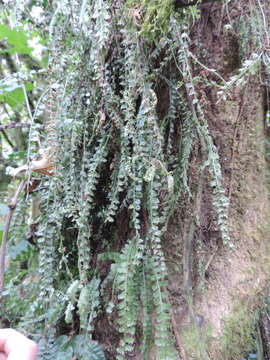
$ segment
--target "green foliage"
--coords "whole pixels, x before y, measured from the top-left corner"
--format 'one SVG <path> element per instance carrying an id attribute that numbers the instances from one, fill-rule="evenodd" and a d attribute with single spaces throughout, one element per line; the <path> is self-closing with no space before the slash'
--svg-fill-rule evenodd
<path id="1" fill-rule="evenodd" d="M 8 280 L 12 274 L 12 278 L 8 282 L 5 290 L 3 293 L 3 299 L 5 306 L 5 319 L 9 320 L 11 327 L 15 327 L 18 323 L 22 315 L 29 311 L 30 306 L 34 302 L 39 290 L 38 284 L 38 280 L 35 273 L 30 273 L 25 270 L 19 269 L 14 267 L 9 268 L 9 273 L 6 275 Z M 26 259 L 27 256 L 31 256 L 30 251 L 24 253 Z M 17 257 L 16 260 L 18 261 L 23 259 Z"/>
<path id="2" fill-rule="evenodd" d="M 42 339 L 39 343 L 40 354 L 39 356 L 40 360 L 48 360 L 52 359 L 59 360 L 71 360 L 75 357 L 79 360 L 105 360 L 103 352 L 101 348 L 97 343 L 92 341 L 87 335 L 76 335 L 71 339 L 67 336 L 63 335 L 56 338 L 54 342 L 47 340 Z"/>
<path id="3" fill-rule="evenodd" d="M 27 216 L 28 206 L 26 202 L 22 199 L 18 204 L 15 211 L 10 232 L 8 252 L 10 263 L 5 276 L 7 285 L 3 293 L 3 301 L 5 305 L 5 317 L 10 323 L 12 327 L 17 326 L 21 319 L 21 315 L 26 313 L 31 305 L 34 301 L 39 291 L 38 281 L 39 281 L 36 271 L 37 259 L 37 251 L 25 238 L 26 229 L 25 220 Z"/>
<path id="4" fill-rule="evenodd" d="M 32 154 L 33 138 L 38 137 L 44 147 L 53 146 L 54 174 L 51 178 L 43 177 L 40 186 L 40 212 L 36 234 L 38 254 L 25 240 L 27 210 L 19 209 L 12 230 L 10 253 L 14 261 L 8 271 L 8 284 L 5 295 L 8 318 L 24 327 L 28 332 L 40 331 L 44 338 L 41 342 L 41 359 L 104 359 L 99 346 L 90 341 L 92 335 L 102 340 L 100 323 L 106 315 L 109 324 L 118 324 L 119 344 L 113 344 L 119 360 L 135 356 L 135 349 L 143 359 L 174 360 L 177 356 L 171 326 L 167 271 L 164 250 L 163 235 L 175 208 L 182 206 L 182 198 L 190 205 L 194 204 L 194 190 L 190 184 L 190 166 L 194 144 L 199 144 L 198 168 L 205 177 L 212 192 L 217 224 L 224 244 L 230 244 L 228 225 L 228 201 L 223 184 L 221 162 L 199 98 L 193 72 L 194 57 L 190 50 L 188 10 L 175 17 L 172 0 L 129 1 L 124 4 L 120 1 L 83 0 L 67 2 L 62 0 L 52 5 L 48 27 L 50 52 L 48 88 L 37 104 L 47 108 L 49 122 L 47 138 L 38 135 L 34 123 L 31 129 L 29 139 L 29 159 Z M 12 106 L 22 103 L 23 88 L 17 77 L 3 79 L 0 85 L 0 100 Z M 242 80 L 262 58 L 269 67 L 268 57 L 264 53 L 248 64 L 244 62 L 239 74 L 225 85 L 224 89 L 243 84 Z M 13 52 L 26 51 L 27 34 L 1 28 L 7 32 L 7 40 Z M 201 336 L 200 330 L 196 328 L 186 335 L 193 343 Z M 161 84 L 168 96 L 168 102 L 161 111 L 159 106 L 164 100 L 159 90 Z M 21 301 L 19 297 L 20 282 L 29 282 L 22 287 L 26 297 Z M 31 81 L 28 76 L 24 87 L 31 92 Z M 20 48 L 16 36 L 24 37 Z M 70 339 L 65 335 L 58 337 L 62 333 L 75 335 Z M 206 352 L 203 344 L 199 354 Z M 226 350 L 231 346 L 225 341 Z M 208 342 L 208 332 L 204 340 Z"/>
<path id="5" fill-rule="evenodd" d="M 145 36 L 151 40 L 156 40 L 161 35 L 167 32 L 169 28 L 169 20 L 171 15 L 173 11 L 174 3 L 172 0 L 167 0 L 163 1 L 159 0 L 142 0 L 138 1 L 131 0 L 127 1 L 127 5 L 130 10 L 129 14 L 132 22 L 142 22 L 141 29 L 141 33 Z"/>
<path id="6" fill-rule="evenodd" d="M 15 28 L 11 29 L 6 25 L 2 24 L 4 25 L 0 25 L 0 40 L 4 40 L 6 41 L 8 46 L 6 49 L 2 50 L 1 49 L 1 53 L 8 53 L 12 55 L 16 53 L 21 54 L 29 54 L 32 52 L 32 48 L 28 46 L 28 40 L 30 40 L 29 35 L 29 33 L 25 30 L 21 28 Z"/>
<path id="7" fill-rule="evenodd" d="M 127 354 L 131 353 L 134 347 L 137 316 L 139 309 L 138 283 L 139 279 L 138 274 L 138 269 L 142 256 L 142 246 L 140 246 L 140 239 L 134 239 L 128 243 L 123 250 L 120 256 L 119 263 L 117 267 L 117 286 L 120 292 L 118 298 L 120 302 L 119 305 L 119 331 L 124 335 L 120 343 L 118 350 L 118 359 L 124 359 Z"/>
<path id="8" fill-rule="evenodd" d="M 81 291 L 79 297 L 77 305 L 78 307 L 78 313 L 80 320 L 81 328 L 86 330 L 91 331 L 91 325 L 93 321 L 97 316 L 97 309 L 99 305 L 100 299 L 100 295 L 99 288 L 100 280 L 93 278 L 90 283 L 84 286 Z"/>
<path id="9" fill-rule="evenodd" d="M 25 99 L 22 82 L 17 79 L 14 77 L 10 78 L 5 78 L 0 81 L 0 102 L 4 102 L 6 103 L 13 108 L 15 108 L 19 105 L 23 103 L 24 103 Z M 24 85 L 26 91 L 29 91 L 33 90 L 34 86 L 31 82 L 26 82 Z"/>

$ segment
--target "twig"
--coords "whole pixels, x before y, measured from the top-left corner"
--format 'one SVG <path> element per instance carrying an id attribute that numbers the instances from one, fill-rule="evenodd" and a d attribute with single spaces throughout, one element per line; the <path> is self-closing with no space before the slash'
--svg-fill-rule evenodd
<path id="1" fill-rule="evenodd" d="M 3 102 L 2 106 L 5 112 L 10 120 L 14 118 L 16 120 L 14 121 L 9 121 L 12 122 L 21 123 L 21 117 L 19 113 L 15 110 L 13 113 L 13 115 L 10 114 L 7 108 Z M 19 133 L 21 137 L 22 135 L 21 131 L 20 130 Z M 13 148 L 16 149 L 15 145 Z"/>
<path id="2" fill-rule="evenodd" d="M 19 195 L 25 186 L 26 182 L 25 180 L 22 180 L 17 189 L 15 193 L 13 198 L 11 200 L 9 206 L 9 210 L 7 215 L 5 221 L 3 232 L 2 242 L 0 250 L 0 300 L 1 300 L 4 287 L 5 262 L 6 247 L 7 245 L 8 238 L 8 234 L 11 222 L 12 217 L 17 204 Z"/>
<path id="3" fill-rule="evenodd" d="M 9 138 L 5 131 L 3 130 L 2 129 L 2 133 L 7 142 L 11 147 L 13 150 L 16 149 L 16 148 L 12 142 Z"/>
<path id="4" fill-rule="evenodd" d="M 220 4 L 222 0 L 203 0 L 202 3 L 199 3 L 199 0 L 196 0 L 188 2 L 188 0 L 184 1 L 185 0 L 176 0 L 175 3 L 175 7 L 178 8 L 190 6 L 192 6 L 204 4 L 216 2 L 220 2 Z"/>
<path id="5" fill-rule="evenodd" d="M 7 129 L 18 128 L 26 127 L 30 127 L 32 125 L 29 123 L 23 123 L 11 122 L 5 125 L 0 125 L 0 131 L 3 131 Z"/>
<path id="6" fill-rule="evenodd" d="M 215 256 L 218 249 L 218 244 L 215 249 L 214 250 L 214 251 L 210 257 L 206 265 L 205 266 L 204 272 L 206 273 Z"/>

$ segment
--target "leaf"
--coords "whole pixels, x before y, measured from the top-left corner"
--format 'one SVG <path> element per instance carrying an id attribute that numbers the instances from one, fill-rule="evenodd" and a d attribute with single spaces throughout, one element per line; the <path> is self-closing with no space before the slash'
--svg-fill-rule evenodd
<path id="1" fill-rule="evenodd" d="M 8 159 L 10 160 L 23 159 L 26 157 L 26 151 L 21 151 L 17 152 L 15 151 L 8 155 Z"/>
<path id="2" fill-rule="evenodd" d="M 23 103 L 24 103 L 25 99 L 23 90 L 22 85 L 18 80 L 19 79 L 13 79 L 15 78 L 9 79 L 6 78 L 1 81 L 0 82 L 0 102 L 4 102 L 14 108 Z M 31 91 L 34 87 L 34 85 L 30 82 L 28 82 L 24 84 L 26 91 Z"/>
<path id="3" fill-rule="evenodd" d="M 57 352 L 57 354 L 55 360 L 72 360 L 73 358 L 73 351 L 72 347 L 68 347 L 68 348 L 64 350 L 66 351 L 61 351 Z"/>
<path id="4" fill-rule="evenodd" d="M 105 360 L 105 357 L 101 347 L 95 342 L 91 341 L 91 339 L 89 335 L 85 334 L 75 336 L 72 340 L 73 345 L 74 343 L 74 352 L 76 356 L 77 356 L 79 360 Z"/>
<path id="5" fill-rule="evenodd" d="M 39 160 L 35 160 L 31 162 L 30 166 L 30 170 L 36 172 L 47 175 L 51 176 L 53 175 L 53 171 L 54 165 L 52 156 L 51 152 L 53 152 L 49 149 L 48 149 L 42 154 L 42 158 Z M 21 172 L 23 171 L 27 171 L 29 167 L 28 166 L 27 164 L 26 164 L 12 170 L 11 175 L 15 177 L 16 176 Z"/>
<path id="6" fill-rule="evenodd" d="M 17 28 L 11 29 L 6 25 L 2 24 L 4 25 L 0 25 L 0 40 L 6 40 L 8 44 L 12 46 L 12 47 L 0 51 L 0 53 L 8 53 L 12 55 L 16 53 L 23 54 L 31 54 L 31 53 L 33 49 L 32 48 L 28 46 L 28 40 L 27 33 L 25 30 Z"/>

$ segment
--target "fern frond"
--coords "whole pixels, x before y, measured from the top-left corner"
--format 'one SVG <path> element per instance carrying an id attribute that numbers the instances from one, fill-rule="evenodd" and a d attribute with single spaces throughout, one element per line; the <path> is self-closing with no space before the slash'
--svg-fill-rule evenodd
<path id="1" fill-rule="evenodd" d="M 118 355 L 117 359 L 124 360 L 129 353 L 132 353 L 134 347 L 136 326 L 137 322 L 137 316 L 139 308 L 139 295 L 138 291 L 139 277 L 139 272 L 138 270 L 142 260 L 143 248 L 142 240 L 136 236 L 126 244 L 120 256 L 119 262 L 117 265 L 117 271 L 116 280 L 118 285 L 119 293 L 118 297 L 119 301 L 118 307 L 119 311 L 119 319 L 118 321 L 120 326 L 119 330 L 123 335 L 118 348 Z"/>
<path id="2" fill-rule="evenodd" d="M 260 69 L 262 58 L 263 53 L 252 53 L 249 59 L 245 60 L 241 68 L 239 69 L 238 74 L 232 76 L 221 89 L 218 94 L 220 99 L 222 99 L 226 100 L 226 97 L 229 93 L 235 87 L 242 87 L 247 81 L 249 76 L 256 74 Z"/>
<path id="3" fill-rule="evenodd" d="M 192 76 L 192 71 L 190 63 L 189 38 L 186 33 L 181 33 L 180 29 L 175 27 L 176 23 L 174 23 L 175 35 L 181 46 L 178 51 L 178 64 L 182 69 L 182 73 L 185 84 L 187 94 L 188 94 L 193 120 L 199 136 L 205 157 L 203 166 L 208 167 L 211 178 L 210 185 L 212 189 L 214 199 L 213 204 L 217 213 L 217 221 L 221 235 L 224 244 L 230 244 L 229 230 L 228 225 L 228 216 L 229 202 L 228 198 L 225 194 L 225 191 L 222 185 L 222 177 L 221 166 L 218 152 L 215 146 L 211 135 L 209 131 L 207 122 L 205 118 L 203 110 L 200 104 Z"/>

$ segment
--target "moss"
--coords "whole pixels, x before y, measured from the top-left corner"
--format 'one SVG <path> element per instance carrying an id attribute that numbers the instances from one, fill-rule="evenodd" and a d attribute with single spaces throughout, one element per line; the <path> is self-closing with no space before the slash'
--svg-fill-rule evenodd
<path id="1" fill-rule="evenodd" d="M 130 10 L 131 18 L 133 17 L 135 21 L 134 22 L 140 18 L 141 26 L 141 34 L 150 40 L 157 40 L 162 34 L 166 33 L 169 29 L 169 22 L 170 16 L 174 9 L 174 0 L 130 0 L 127 1 L 127 5 Z"/>
<path id="2" fill-rule="evenodd" d="M 252 311 L 246 304 L 240 304 L 235 307 L 233 311 L 224 321 L 223 333 L 220 339 L 222 353 L 223 355 L 223 359 L 230 360 L 240 359 L 247 351 L 251 350 L 255 345 L 256 333 L 256 312 Z"/>
<path id="3" fill-rule="evenodd" d="M 201 328 L 194 324 L 189 327 L 183 330 L 181 335 L 185 351 L 189 354 L 189 359 L 199 360 L 208 358 L 207 354 L 208 352 L 209 345 L 211 341 L 212 337 L 212 329 L 210 325 L 206 325 Z"/>

